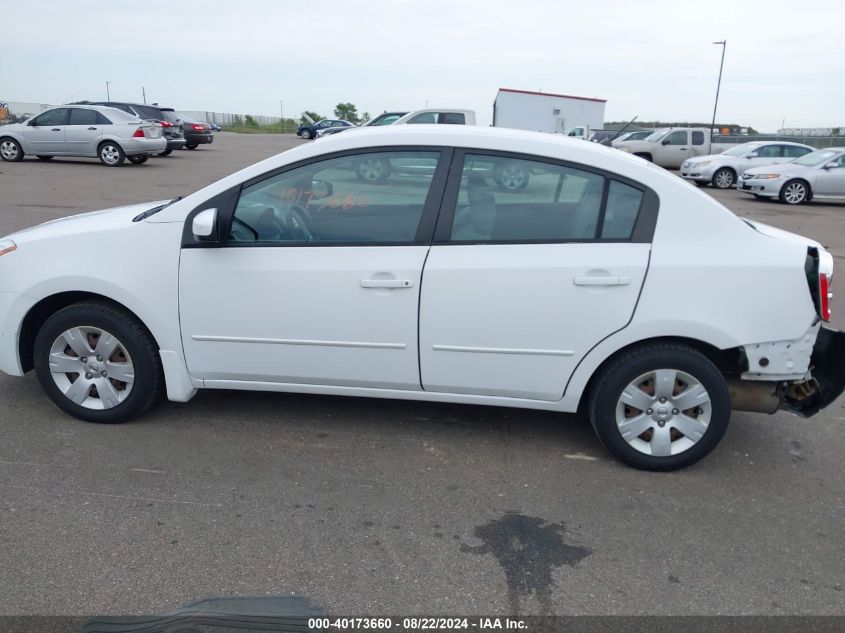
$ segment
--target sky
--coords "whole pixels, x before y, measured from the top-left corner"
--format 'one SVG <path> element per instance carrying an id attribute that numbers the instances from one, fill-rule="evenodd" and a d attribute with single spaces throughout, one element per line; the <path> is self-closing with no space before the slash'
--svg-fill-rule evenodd
<path id="1" fill-rule="evenodd" d="M 439 106 L 475 109 L 479 125 L 491 124 L 493 100 L 499 87 L 554 92 L 607 99 L 606 120 L 711 120 L 721 52 L 713 41 L 728 40 L 717 120 L 772 131 L 782 127 L 845 127 L 845 48 L 843 42 L 845 0 L 689 1 L 638 0 L 520 0 L 366 0 L 362 2 L 242 0 L 232 3 L 185 0 L 173 3 L 31 0 L 4 4 L 3 44 L 0 50 L 0 101 L 51 103 L 105 99 L 108 80 L 112 100 L 141 101 L 144 86 L 148 101 L 183 109 L 255 114 L 297 116 L 305 109 L 329 116 L 337 102 L 353 102 L 361 114 Z"/>

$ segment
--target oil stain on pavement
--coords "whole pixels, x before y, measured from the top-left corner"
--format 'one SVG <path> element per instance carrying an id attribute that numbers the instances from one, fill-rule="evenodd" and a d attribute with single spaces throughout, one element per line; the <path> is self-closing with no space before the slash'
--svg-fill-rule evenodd
<path id="1" fill-rule="evenodd" d="M 510 610 L 512 614 L 520 613 L 520 599 L 534 593 L 544 615 L 552 614 L 551 593 L 554 586 L 552 570 L 563 565 L 573 566 L 592 553 L 591 549 L 564 543 L 565 527 L 563 523 L 548 523 L 543 519 L 515 513 L 507 513 L 501 518 L 475 528 L 474 535 L 484 543 L 479 546 L 461 545 L 461 552 L 483 555 L 491 554 L 495 556 L 505 573 Z"/>

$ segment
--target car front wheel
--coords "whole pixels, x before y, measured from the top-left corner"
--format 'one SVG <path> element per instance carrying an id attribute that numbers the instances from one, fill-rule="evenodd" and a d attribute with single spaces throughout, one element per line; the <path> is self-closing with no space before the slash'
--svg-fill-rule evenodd
<path id="1" fill-rule="evenodd" d="M 101 164 L 111 167 L 117 167 L 123 164 L 126 157 L 121 147 L 117 143 L 111 142 L 104 142 L 99 146 L 98 153 Z"/>
<path id="2" fill-rule="evenodd" d="M 84 302 L 65 307 L 48 318 L 38 332 L 33 349 L 35 370 L 41 386 L 56 405 L 68 414 L 86 421 L 108 423 L 127 421 L 141 414 L 157 400 L 162 390 L 163 377 L 157 347 L 151 335 L 135 317 L 119 307 L 97 302 Z"/>
<path id="3" fill-rule="evenodd" d="M 312 134 L 310 130 L 308 129 L 303 129 L 301 133 L 301 138 L 308 140 L 312 138 Z"/>
<path id="4" fill-rule="evenodd" d="M 134 164 L 142 164 L 146 163 L 150 156 L 146 154 L 141 154 L 139 155 L 135 155 L 127 157 L 130 162 Z"/>
<path id="5" fill-rule="evenodd" d="M 806 182 L 799 180 L 791 180 L 786 183 L 780 191 L 779 198 L 783 203 L 791 205 L 796 205 L 808 202 L 810 193 L 809 188 Z"/>
<path id="6" fill-rule="evenodd" d="M 598 436 L 611 453 L 627 465 L 643 470 L 662 471 L 676 470 L 697 462 L 713 450 L 724 435 L 730 420 L 731 403 L 726 381 L 716 366 L 706 357 L 694 349 L 681 344 L 663 343 L 641 347 L 624 354 L 609 365 L 598 378 L 590 394 L 589 409 L 591 421 Z"/>
<path id="7" fill-rule="evenodd" d="M 24 156 L 24 153 L 20 144 L 15 140 L 11 138 L 3 138 L 0 142 L 0 158 L 5 161 L 10 162 L 17 162 L 22 160 Z"/>
<path id="8" fill-rule="evenodd" d="M 729 189 L 736 183 L 736 174 L 731 168 L 721 168 L 715 172 L 712 178 L 712 182 L 713 186 L 719 189 Z"/>

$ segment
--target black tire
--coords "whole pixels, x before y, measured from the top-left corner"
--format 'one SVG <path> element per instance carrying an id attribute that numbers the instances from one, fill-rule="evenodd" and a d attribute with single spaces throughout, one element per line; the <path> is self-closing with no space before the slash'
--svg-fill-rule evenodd
<path id="1" fill-rule="evenodd" d="M 184 147 L 189 150 L 193 150 L 197 148 L 198 146 L 198 144 L 194 143 L 186 143 Z"/>
<path id="2" fill-rule="evenodd" d="M 124 163 L 126 156 L 119 144 L 113 141 L 103 141 L 98 147 L 98 156 L 101 163 L 108 167 L 119 167 Z"/>
<path id="3" fill-rule="evenodd" d="M 711 180 L 711 183 L 714 188 L 723 190 L 728 189 L 736 185 L 737 179 L 736 171 L 728 167 L 724 167 L 717 170 L 714 174 Z"/>
<path id="4" fill-rule="evenodd" d="M 61 410 L 81 420 L 100 423 L 116 423 L 128 421 L 142 414 L 161 397 L 164 382 L 160 359 L 155 341 L 145 327 L 132 315 L 119 307 L 99 302 L 81 302 L 61 309 L 46 320 L 37 334 L 33 348 L 35 372 L 42 387 L 50 398 Z M 134 380 L 131 391 L 124 401 L 109 409 L 91 409 L 77 404 L 64 395 L 53 379 L 50 369 L 49 360 L 52 345 L 61 334 L 75 327 L 86 327 L 99 328 L 115 336 L 131 358 L 134 369 Z"/>
<path id="5" fill-rule="evenodd" d="M 139 155 L 135 155 L 126 157 L 132 163 L 138 165 L 146 163 L 150 156 L 146 154 Z"/>
<path id="6" fill-rule="evenodd" d="M 731 400 L 724 376 L 712 362 L 698 351 L 685 345 L 672 343 L 656 343 L 634 349 L 613 360 L 602 372 L 591 389 L 588 408 L 591 422 L 598 436 L 607 449 L 622 462 L 637 469 L 656 471 L 670 471 L 686 467 L 702 459 L 716 447 L 726 432 L 731 416 Z M 703 386 L 710 398 L 710 420 L 703 435 L 687 449 L 674 455 L 664 456 L 653 456 L 637 450 L 624 438 L 618 427 L 616 416 L 622 394 L 637 377 L 659 369 L 672 369 L 688 374 Z M 675 430 L 677 437 L 670 442 L 683 440 L 684 436 Z M 647 430 L 639 435 L 644 436 L 655 431 Z M 666 425 L 665 421 L 657 424 Z"/>
<path id="7" fill-rule="evenodd" d="M 784 184 L 779 193 L 779 199 L 782 203 L 790 205 L 798 205 L 808 202 L 811 198 L 811 190 L 809 185 L 806 181 L 799 179 L 793 179 Z"/>
<path id="8" fill-rule="evenodd" d="M 19 142 L 10 137 L 0 138 L 0 158 L 7 162 L 18 162 L 24 159 L 24 153 Z"/>
<path id="9" fill-rule="evenodd" d="M 373 158 L 358 160 L 355 166 L 355 173 L 357 178 L 362 181 L 374 184 L 380 184 L 386 181 L 392 172 L 392 167 L 389 161 L 385 159 Z"/>
<path id="10" fill-rule="evenodd" d="M 37 158 L 44 161 L 50 160 L 54 158 L 54 156 L 48 155 L 38 155 Z"/>
<path id="11" fill-rule="evenodd" d="M 312 138 L 313 136 L 312 131 L 306 128 L 307 129 L 303 129 L 300 135 L 302 139 L 308 140 Z"/>
<path id="12" fill-rule="evenodd" d="M 173 149 L 171 148 L 158 153 L 158 156 L 164 157 L 168 156 L 172 153 Z"/>
<path id="13" fill-rule="evenodd" d="M 752 194 L 756 200 L 767 200 L 767 198 L 758 194 Z"/>

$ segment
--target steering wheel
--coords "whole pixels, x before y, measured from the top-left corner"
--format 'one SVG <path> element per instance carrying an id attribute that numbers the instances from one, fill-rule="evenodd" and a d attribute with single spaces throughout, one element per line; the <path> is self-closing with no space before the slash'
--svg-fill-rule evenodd
<path id="1" fill-rule="evenodd" d="M 272 241 L 312 241 L 315 235 L 311 218 L 303 207 L 292 203 L 280 211 L 270 206 L 262 213 L 256 225 L 261 240 Z"/>

